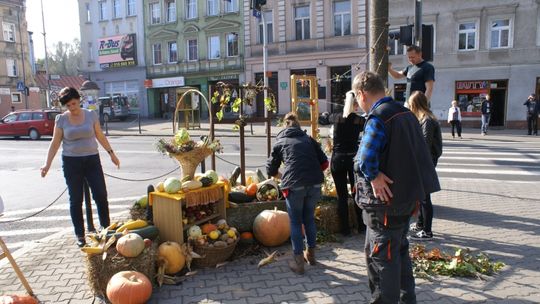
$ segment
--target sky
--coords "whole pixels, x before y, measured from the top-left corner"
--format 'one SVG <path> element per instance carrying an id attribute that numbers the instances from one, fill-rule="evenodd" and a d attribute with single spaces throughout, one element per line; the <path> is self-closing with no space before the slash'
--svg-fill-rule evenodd
<path id="1" fill-rule="evenodd" d="M 78 8 L 78 0 L 43 0 L 43 6 L 47 44 L 47 50 L 50 54 L 53 50 L 53 45 L 60 41 L 70 43 L 76 38 L 80 40 L 80 34 Z M 26 0 L 26 19 L 28 23 L 28 31 L 33 31 L 34 53 L 36 58 L 45 58 L 43 34 L 43 27 L 41 11 L 41 4 L 40 0 Z"/>

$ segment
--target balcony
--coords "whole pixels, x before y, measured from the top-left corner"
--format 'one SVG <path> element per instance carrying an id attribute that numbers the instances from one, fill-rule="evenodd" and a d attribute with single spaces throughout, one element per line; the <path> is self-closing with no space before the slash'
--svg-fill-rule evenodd
<path id="1" fill-rule="evenodd" d="M 155 77 L 163 77 L 171 75 L 201 75 L 218 71 L 228 70 L 233 71 L 240 71 L 244 69 L 243 56 L 234 57 L 228 57 L 217 59 L 201 59 L 194 61 L 181 60 L 175 64 L 166 64 L 155 66 L 147 66 L 147 73 L 150 78 Z"/>

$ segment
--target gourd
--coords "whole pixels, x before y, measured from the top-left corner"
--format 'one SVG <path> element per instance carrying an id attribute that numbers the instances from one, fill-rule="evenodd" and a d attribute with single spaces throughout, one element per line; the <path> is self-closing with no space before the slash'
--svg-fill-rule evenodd
<path id="1" fill-rule="evenodd" d="M 188 236 L 195 239 L 195 238 L 202 236 L 202 231 L 200 227 L 196 225 L 192 225 L 188 230 Z"/>
<path id="2" fill-rule="evenodd" d="M 210 223 L 207 223 L 201 226 L 201 230 L 203 234 L 208 234 L 213 231 L 217 230 L 219 228 L 215 225 Z"/>
<path id="3" fill-rule="evenodd" d="M 117 242 L 116 247 L 117 251 L 124 257 L 136 257 L 145 249 L 145 244 L 143 238 L 137 234 L 133 233 L 128 233 L 120 238 Z"/>
<path id="4" fill-rule="evenodd" d="M 181 188 L 183 189 L 194 190 L 202 187 L 204 185 L 199 181 L 195 180 L 191 180 L 183 183 L 182 184 Z"/>
<path id="5" fill-rule="evenodd" d="M 112 276 L 107 285 L 106 292 L 107 297 L 112 304 L 144 304 L 150 299 L 152 292 L 152 285 L 148 278 L 142 273 L 134 271 L 121 271 Z"/>
<path id="6" fill-rule="evenodd" d="M 277 206 L 274 210 L 263 210 L 255 219 L 253 225 L 253 233 L 256 239 L 265 246 L 277 246 L 283 244 L 290 236 L 290 222 L 288 214 L 286 212 L 277 210 Z"/>
<path id="7" fill-rule="evenodd" d="M 186 260 L 181 248 L 179 244 L 175 242 L 168 241 L 161 244 L 158 248 L 158 257 L 165 259 L 165 274 L 174 274 L 180 271 L 185 265 Z"/>
<path id="8" fill-rule="evenodd" d="M 0 303 L 3 304 L 38 304 L 38 300 L 35 298 L 29 295 L 20 295 L 22 296 L 14 295 L 2 295 L 4 296 L 0 296 Z"/>
<path id="9" fill-rule="evenodd" d="M 255 183 L 253 183 L 248 186 L 247 186 L 246 190 L 246 194 L 251 197 L 254 197 L 256 195 L 258 188 L 257 184 Z"/>

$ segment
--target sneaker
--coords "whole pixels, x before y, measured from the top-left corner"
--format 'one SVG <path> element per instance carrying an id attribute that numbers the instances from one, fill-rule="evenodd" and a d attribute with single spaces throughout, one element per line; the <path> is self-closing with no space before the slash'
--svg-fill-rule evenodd
<path id="1" fill-rule="evenodd" d="M 417 233 L 423 230 L 423 227 L 417 225 L 417 223 L 412 223 L 409 228 L 410 232 Z"/>
<path id="2" fill-rule="evenodd" d="M 418 240 L 430 240 L 434 237 L 433 236 L 432 232 L 426 232 L 422 230 L 416 233 L 411 236 L 411 239 Z"/>

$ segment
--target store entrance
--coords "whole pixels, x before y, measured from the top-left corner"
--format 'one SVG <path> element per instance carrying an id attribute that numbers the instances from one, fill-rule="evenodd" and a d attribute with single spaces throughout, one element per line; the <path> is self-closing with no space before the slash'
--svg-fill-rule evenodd
<path id="1" fill-rule="evenodd" d="M 505 119 L 506 97 L 506 89 L 490 89 L 490 96 L 492 101 L 493 107 L 490 122 L 490 126 L 499 127 L 505 127 Z"/>

